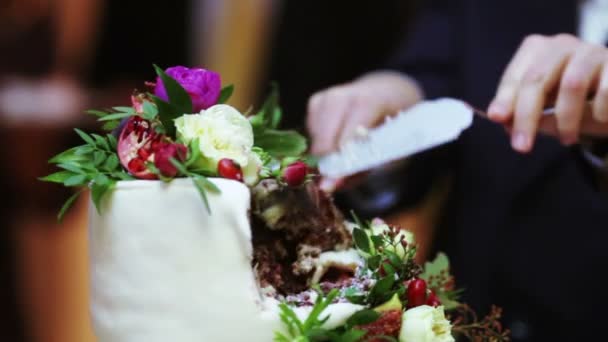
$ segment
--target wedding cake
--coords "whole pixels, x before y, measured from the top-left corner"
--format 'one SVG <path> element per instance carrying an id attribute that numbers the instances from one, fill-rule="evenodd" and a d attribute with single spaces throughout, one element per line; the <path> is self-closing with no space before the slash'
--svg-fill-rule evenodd
<path id="1" fill-rule="evenodd" d="M 189 179 L 177 179 L 168 184 L 157 181 L 124 181 L 119 183 L 102 207 L 102 215 L 98 215 L 93 205 L 90 214 L 91 301 L 91 312 L 96 334 L 100 342 L 143 341 L 272 341 L 275 331 L 282 330 L 276 301 L 263 296 L 252 267 L 253 256 L 252 231 L 249 223 L 250 193 L 246 186 L 236 181 L 223 179 L 210 179 L 222 192 L 209 195 L 210 215 L 206 210 L 195 187 Z M 342 302 L 332 311 L 336 326 L 358 310 L 360 306 Z"/>
<path id="2" fill-rule="evenodd" d="M 164 71 L 156 67 L 157 77 L 152 93 L 135 93 L 130 106 L 113 108 L 109 111 L 92 111 L 110 132 L 104 136 L 75 130 L 86 144 L 65 151 L 49 161 L 63 169 L 42 179 L 68 186 L 90 188 L 89 234 L 91 285 L 91 319 L 99 342 L 204 341 L 245 341 L 258 342 L 353 341 L 454 342 L 453 331 L 467 337 L 489 336 L 498 341 L 506 335 L 494 324 L 453 325 L 443 312 L 460 308 L 445 255 L 422 267 L 414 261 L 416 249 L 411 233 L 377 219 L 370 222 L 347 221 L 328 194 L 319 189 L 315 168 L 306 163 L 306 140 L 297 132 L 278 130 L 281 113 L 274 90 L 257 113 L 247 116 L 225 103 L 232 92 L 232 86 L 221 88 L 220 76 L 208 70 L 173 67 Z M 61 218 L 82 190 L 70 197 L 59 213 Z"/>

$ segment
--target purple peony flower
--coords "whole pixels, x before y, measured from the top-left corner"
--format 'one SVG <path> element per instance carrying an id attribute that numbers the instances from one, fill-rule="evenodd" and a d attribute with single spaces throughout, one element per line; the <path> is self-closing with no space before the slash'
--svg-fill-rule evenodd
<path id="1" fill-rule="evenodd" d="M 220 94 L 221 88 L 221 80 L 218 73 L 200 68 L 189 68 L 182 66 L 169 67 L 165 72 L 179 83 L 186 91 L 190 95 L 192 102 L 194 111 L 197 112 L 201 110 L 206 109 L 216 104 Z M 156 85 L 154 91 L 155 95 L 168 102 L 168 95 L 161 79 L 157 76 Z"/>

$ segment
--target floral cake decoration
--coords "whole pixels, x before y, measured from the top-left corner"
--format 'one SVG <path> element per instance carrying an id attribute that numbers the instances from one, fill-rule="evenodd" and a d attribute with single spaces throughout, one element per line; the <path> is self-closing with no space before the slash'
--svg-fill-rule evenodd
<path id="1" fill-rule="evenodd" d="M 60 183 L 65 186 L 82 188 L 66 201 L 58 215 L 59 220 L 87 186 L 91 189 L 92 200 L 99 211 L 102 197 L 119 181 L 138 180 L 160 180 L 168 182 L 177 177 L 188 177 L 192 179 L 208 209 L 206 193 L 220 191 L 207 177 L 220 177 L 242 181 L 251 187 L 261 179 L 273 177 L 290 186 L 298 186 L 310 178 L 310 167 L 304 162 L 304 153 L 307 148 L 306 139 L 297 132 L 277 129 L 282 115 L 278 102 L 278 92 L 275 85 L 259 111 L 251 115 L 244 114 L 226 103 L 235 89 L 232 85 L 222 87 L 220 74 L 209 70 L 179 66 L 171 67 L 165 70 L 154 65 L 157 75 L 155 83 L 146 82 L 151 92 L 135 92 L 131 97 L 131 105 L 114 107 L 110 111 L 90 110 L 86 113 L 96 116 L 107 133 L 103 135 L 75 130 L 85 143 L 58 154 L 48 161 L 62 170 L 40 179 L 49 182 Z"/>

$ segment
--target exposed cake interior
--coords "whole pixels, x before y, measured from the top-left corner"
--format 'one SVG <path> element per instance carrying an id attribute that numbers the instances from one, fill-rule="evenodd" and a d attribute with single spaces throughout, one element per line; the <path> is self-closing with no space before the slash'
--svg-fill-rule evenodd
<path id="1" fill-rule="evenodd" d="M 293 296 L 310 289 L 311 284 L 321 282 L 327 285 L 348 282 L 354 275 L 360 259 L 352 247 L 351 233 L 345 222 L 344 217 L 333 203 L 332 199 L 313 182 L 301 187 L 286 187 L 271 179 L 266 179 L 252 189 L 252 212 L 251 219 L 254 251 L 253 266 L 261 288 L 268 296 Z"/>

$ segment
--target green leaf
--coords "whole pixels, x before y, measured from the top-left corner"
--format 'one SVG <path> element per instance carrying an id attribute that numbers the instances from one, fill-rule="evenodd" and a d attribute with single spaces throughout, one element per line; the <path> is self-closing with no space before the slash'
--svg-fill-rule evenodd
<path id="1" fill-rule="evenodd" d="M 124 113 L 135 114 L 135 111 L 133 107 L 125 106 L 115 106 L 117 107 L 113 107 L 112 109 L 118 112 Z"/>
<path id="2" fill-rule="evenodd" d="M 177 169 L 182 175 L 188 175 L 189 173 L 185 165 L 184 165 L 178 160 L 172 157 L 168 159 Z"/>
<path id="3" fill-rule="evenodd" d="M 97 134 L 91 134 L 91 136 L 95 139 L 97 146 L 108 151 L 110 150 L 110 147 L 108 142 L 104 137 Z"/>
<path id="4" fill-rule="evenodd" d="M 115 151 L 117 148 L 117 141 L 116 137 L 112 134 L 107 134 L 106 136 L 109 144 L 112 150 Z"/>
<path id="5" fill-rule="evenodd" d="M 155 103 L 158 109 L 158 116 L 166 133 L 167 134 L 173 137 L 175 136 L 175 132 L 176 130 L 174 120 L 179 117 L 186 113 L 175 106 L 153 95 L 151 96 Z"/>
<path id="6" fill-rule="evenodd" d="M 397 254 L 393 251 L 386 249 L 384 252 L 384 254 L 388 259 L 393 266 L 397 267 L 401 266 L 404 262 L 404 260 Z"/>
<path id="7" fill-rule="evenodd" d="M 158 114 L 158 110 L 156 106 L 152 103 L 148 101 L 144 101 L 143 106 L 143 117 L 148 120 L 153 120 Z"/>
<path id="8" fill-rule="evenodd" d="M 374 270 L 378 269 L 382 260 L 382 256 L 380 255 L 376 255 L 369 257 L 367 260 L 367 265 L 369 269 Z"/>
<path id="9" fill-rule="evenodd" d="M 363 325 L 371 323 L 376 321 L 380 317 L 379 313 L 373 310 L 369 309 L 366 309 L 355 312 L 345 323 L 349 326 Z"/>
<path id="10" fill-rule="evenodd" d="M 384 241 L 382 237 L 377 235 L 371 235 L 370 238 L 372 242 L 375 249 L 379 249 L 377 248 L 384 245 Z"/>
<path id="11" fill-rule="evenodd" d="M 423 279 L 428 282 L 432 276 L 436 276 L 435 277 L 439 276 L 442 272 L 448 275 L 449 271 L 449 260 L 446 254 L 439 252 L 433 261 L 426 262 L 424 268 L 424 272 L 419 277 Z"/>
<path id="12" fill-rule="evenodd" d="M 234 92 L 234 85 L 231 84 L 231 85 L 226 86 L 221 89 L 219 97 L 217 102 L 220 104 L 226 103 Z"/>
<path id="13" fill-rule="evenodd" d="M 392 263 L 385 262 L 381 264 L 381 267 L 384 271 L 387 276 L 394 276 L 396 272 L 394 268 L 391 264 Z"/>
<path id="14" fill-rule="evenodd" d="M 37 178 L 41 181 L 56 183 L 64 183 L 65 180 L 75 175 L 75 173 L 68 171 L 60 171 L 44 177 Z"/>
<path id="15" fill-rule="evenodd" d="M 353 209 L 352 211 L 351 209 L 350 213 L 354 221 L 354 222 L 359 228 L 364 229 L 366 229 L 365 228 L 362 223 L 358 216 Z"/>
<path id="16" fill-rule="evenodd" d="M 343 334 L 337 339 L 337 342 L 356 342 L 361 341 L 363 337 L 367 334 L 367 331 L 356 329 L 352 329 L 347 331 Z"/>
<path id="17" fill-rule="evenodd" d="M 278 128 L 279 125 L 282 119 L 282 109 L 278 107 L 276 107 L 271 113 L 271 118 L 270 125 L 269 123 L 270 128 L 274 129 Z"/>
<path id="18" fill-rule="evenodd" d="M 100 173 L 95 176 L 94 180 L 93 180 L 95 184 L 101 185 L 106 186 L 104 185 L 109 185 L 112 181 L 105 175 L 101 173 Z"/>
<path id="19" fill-rule="evenodd" d="M 332 303 L 334 299 L 338 296 L 339 292 L 337 289 L 332 289 L 324 299 L 320 293 L 314 305 L 303 326 L 303 330 L 305 331 L 314 327 L 322 325 L 329 317 L 329 316 L 324 317 L 323 319 L 319 319 L 324 310 Z"/>
<path id="20" fill-rule="evenodd" d="M 124 171 L 119 171 L 121 172 L 112 172 L 111 175 L 114 178 L 122 180 L 134 180 L 135 178 Z"/>
<path id="21" fill-rule="evenodd" d="M 72 176 L 68 178 L 63 182 L 65 186 L 69 187 L 72 186 L 82 185 L 86 184 L 87 179 L 87 175 L 78 174 Z"/>
<path id="22" fill-rule="evenodd" d="M 157 114 L 153 114 L 149 112 L 144 112 L 142 115 L 144 119 L 152 121 L 153 120 L 156 118 Z"/>
<path id="23" fill-rule="evenodd" d="M 117 128 L 120 124 L 120 122 L 118 121 L 107 121 L 109 122 L 105 122 L 102 126 L 102 129 L 105 131 L 111 131 Z"/>
<path id="24" fill-rule="evenodd" d="M 63 163 L 56 165 L 60 168 L 70 171 L 74 173 L 80 174 L 85 173 L 83 169 L 80 165 L 73 163 L 69 162 L 67 163 Z"/>
<path id="25" fill-rule="evenodd" d="M 271 85 L 271 89 L 269 94 L 265 100 L 259 112 L 251 118 L 251 122 L 254 130 L 275 129 L 278 125 L 278 121 L 280 121 L 280 108 L 278 112 L 279 117 L 277 118 L 277 113 L 279 99 L 278 86 L 274 81 Z"/>
<path id="26" fill-rule="evenodd" d="M 119 164 L 119 160 L 116 154 L 111 154 L 106 160 L 103 166 L 103 169 L 110 171 L 111 171 L 115 170 L 118 166 Z"/>
<path id="27" fill-rule="evenodd" d="M 54 164 L 65 163 L 80 161 L 88 159 L 76 151 L 86 147 L 89 148 L 92 146 L 86 145 L 80 145 L 82 146 L 77 146 L 60 153 L 49 160 L 49 164 L 50 163 Z"/>
<path id="28" fill-rule="evenodd" d="M 106 154 L 104 152 L 100 151 L 95 151 L 94 154 L 93 159 L 93 163 L 96 167 L 100 165 L 104 162 L 106 158 Z"/>
<path id="29" fill-rule="evenodd" d="M 103 117 L 109 114 L 109 113 L 103 111 L 97 110 L 86 110 L 85 113 L 96 116 L 101 117 Z"/>
<path id="30" fill-rule="evenodd" d="M 199 139 L 195 137 L 188 145 L 189 152 L 188 154 L 189 156 L 184 165 L 187 167 L 189 167 L 198 160 L 201 154 L 200 150 L 200 146 Z"/>
<path id="31" fill-rule="evenodd" d="M 198 175 L 197 175 L 194 177 L 198 178 L 205 188 L 208 191 L 212 193 L 217 194 L 221 193 L 221 191 L 213 182 L 209 181 L 206 177 Z"/>
<path id="32" fill-rule="evenodd" d="M 447 311 L 449 311 L 455 309 L 461 305 L 463 305 L 461 303 L 454 299 L 449 297 L 449 295 L 442 291 L 438 291 L 436 294 L 441 304 L 445 309 Z"/>
<path id="33" fill-rule="evenodd" d="M 75 150 L 75 154 L 80 156 L 84 156 L 94 151 L 95 149 L 95 147 L 90 145 L 84 145 L 79 147 Z"/>
<path id="34" fill-rule="evenodd" d="M 268 153 L 274 156 L 280 156 L 284 157 L 291 156 L 298 156 L 305 152 L 307 148 L 306 138 L 300 134 L 294 131 L 282 131 L 271 129 L 266 129 L 257 133 L 254 132 L 254 146 L 261 148 Z"/>
<path id="35" fill-rule="evenodd" d="M 115 113 L 107 115 L 98 119 L 98 121 L 103 122 L 105 121 L 120 120 L 124 118 L 130 117 L 136 114 L 134 113 L 129 113 L 122 112 L 118 113 Z"/>
<path id="36" fill-rule="evenodd" d="M 93 139 L 89 135 L 77 128 L 74 128 L 75 131 L 87 144 L 95 146 L 95 143 Z"/>
<path id="37" fill-rule="evenodd" d="M 85 189 L 81 189 L 75 193 L 66 200 L 60 210 L 57 216 L 58 223 L 62 221 L 64 216 L 68 209 L 72 206 L 75 201 L 84 190 Z"/>
<path id="38" fill-rule="evenodd" d="M 366 253 L 371 253 L 370 243 L 368 235 L 361 229 L 359 228 L 354 228 L 353 231 L 353 236 L 355 244 L 356 247 L 360 250 Z"/>
<path id="39" fill-rule="evenodd" d="M 384 302 L 386 297 L 390 297 L 391 293 L 390 292 L 395 282 L 394 273 L 393 275 L 387 276 L 377 281 L 370 291 L 369 295 L 370 301 L 375 302 L 379 301 L 380 302 Z"/>
<path id="40" fill-rule="evenodd" d="M 308 154 L 302 157 L 302 158 L 304 162 L 312 168 L 314 168 L 318 167 L 320 157 L 316 156 L 309 154 Z"/>
<path id="41" fill-rule="evenodd" d="M 189 94 L 185 90 L 176 80 L 169 76 L 160 68 L 156 65 L 154 65 L 157 74 L 162 81 L 167 94 L 169 99 L 169 103 L 170 103 L 181 111 L 181 113 L 193 113 L 192 101 Z"/>
<path id="42" fill-rule="evenodd" d="M 296 334 L 304 334 L 304 328 L 303 324 L 295 313 L 288 305 L 284 303 L 280 303 L 279 305 L 281 318 L 283 321 L 288 323 L 288 328 L 292 336 Z"/>
<path id="43" fill-rule="evenodd" d="M 101 184 L 93 183 L 91 186 L 91 197 L 98 213 L 101 214 L 101 202 L 103 198 L 103 197 L 107 192 L 113 188 L 114 184 L 115 183 L 111 181 L 110 183 L 105 184 Z"/>
<path id="44" fill-rule="evenodd" d="M 195 185 L 202 199 L 208 213 L 211 214 L 211 210 L 210 205 L 208 200 L 204 183 L 201 178 L 197 177 L 192 177 L 193 182 Z"/>
<path id="45" fill-rule="evenodd" d="M 366 296 L 362 294 L 354 294 L 352 295 L 345 295 L 345 298 L 350 302 L 354 304 L 362 305 L 365 304 Z"/>

